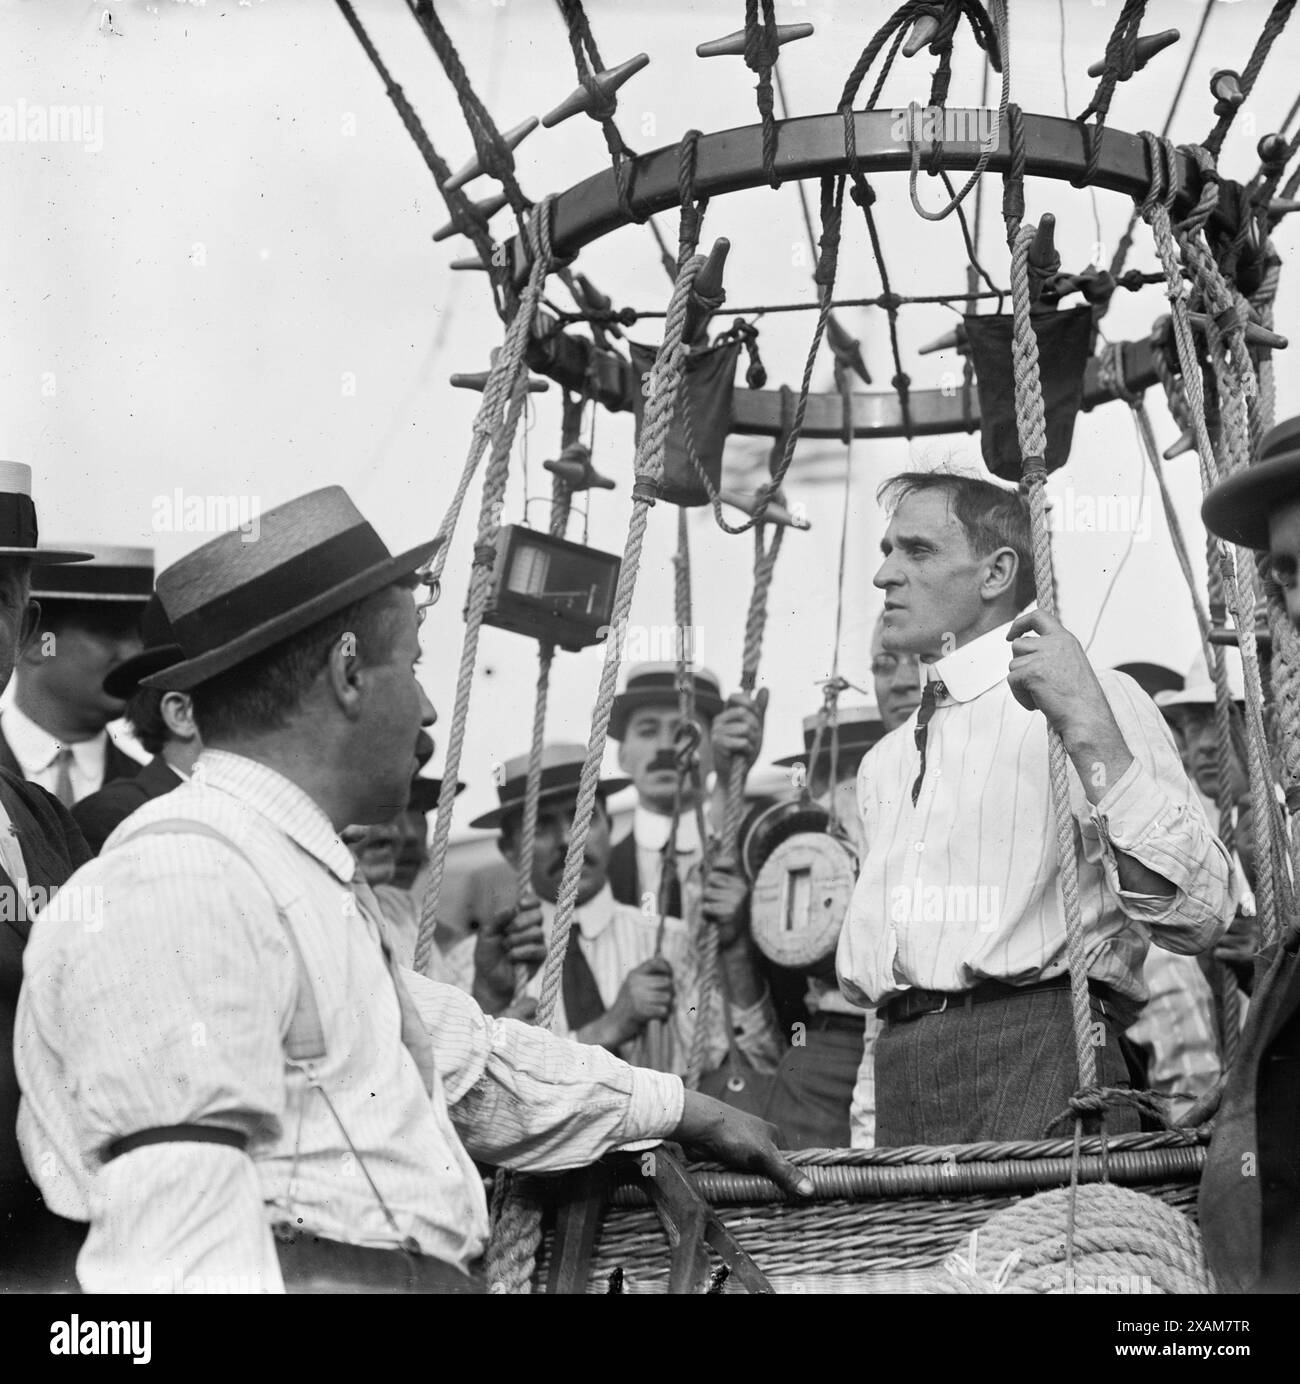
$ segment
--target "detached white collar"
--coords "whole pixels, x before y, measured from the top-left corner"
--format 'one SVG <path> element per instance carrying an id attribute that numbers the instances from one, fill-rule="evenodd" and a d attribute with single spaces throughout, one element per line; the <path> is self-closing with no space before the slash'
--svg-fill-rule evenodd
<path id="1" fill-rule="evenodd" d="M 660 852 L 667 841 L 672 820 L 671 816 L 654 812 L 638 804 L 634 813 L 633 833 L 636 844 L 639 848 Z M 676 840 L 677 851 L 681 854 L 699 854 L 701 845 L 694 808 L 689 811 L 684 809 L 678 821 Z"/>
<path id="2" fill-rule="evenodd" d="M 1006 679 L 1013 654 L 1006 635 L 1014 621 L 1008 622 L 978 637 L 925 667 L 926 681 L 942 681 L 950 697 L 957 702 L 973 701 Z"/>
<path id="3" fill-rule="evenodd" d="M 610 887 L 607 882 L 600 892 L 585 903 L 575 908 L 574 922 L 583 936 L 590 941 L 600 936 L 609 926 L 614 916 L 615 901 Z M 541 905 L 544 932 L 549 942 L 556 911 L 556 904 L 542 900 Z"/>

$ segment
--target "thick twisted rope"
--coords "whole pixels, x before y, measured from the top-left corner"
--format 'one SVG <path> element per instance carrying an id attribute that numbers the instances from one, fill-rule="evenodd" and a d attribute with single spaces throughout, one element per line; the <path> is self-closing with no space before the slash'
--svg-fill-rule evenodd
<path id="1" fill-rule="evenodd" d="M 612 629 L 624 628 L 630 613 L 641 557 L 649 509 L 658 496 L 671 417 L 682 379 L 687 348 L 682 341 L 691 288 L 704 259 L 697 255 L 683 265 L 676 279 L 665 325 L 665 334 L 651 374 L 652 386 L 637 446 L 632 512 L 611 615 Z M 575 812 L 544 969 L 537 1015 L 538 1026 L 551 1028 L 559 999 L 565 953 L 569 942 L 617 680 L 620 652 L 617 639 L 607 641 L 586 757 L 580 778 Z M 503 1192 L 488 1258 L 488 1281 L 493 1292 L 528 1293 L 540 1237 L 540 1210 L 513 1179 L 507 1192 Z"/>
<path id="2" fill-rule="evenodd" d="M 1136 45 L 1147 0 L 1126 0 L 1106 48 L 1103 71 L 1096 90 L 1088 106 L 1076 119 L 1084 139 L 1085 151 L 1085 171 L 1079 179 L 1071 179 L 1072 185 L 1082 187 L 1095 183 L 1100 159 L 1101 135 L 1117 83 L 1130 79 L 1136 68 Z M 1087 123 L 1089 115 L 1097 117 L 1092 127 Z"/>
<path id="3" fill-rule="evenodd" d="M 415 969 L 423 974 L 432 954 L 438 902 L 445 866 L 480 627 L 490 591 L 496 540 L 514 436 L 527 401 L 525 353 L 551 261 L 550 222 L 552 199 L 546 199 L 527 220 L 533 258 L 529 278 L 518 310 L 508 326 L 504 343 L 487 381 L 470 451 L 453 506 L 442 526 L 450 532 L 473 471 L 490 440 L 494 448 L 485 476 L 467 610 L 465 634 L 430 861 L 430 874 L 423 901 L 414 961 Z M 434 562 L 432 581 L 440 579 L 441 563 Z M 503 422 L 497 423 L 504 399 L 509 398 Z M 439 553 L 445 563 L 445 544 Z"/>
<path id="4" fill-rule="evenodd" d="M 744 59 L 747 67 L 757 76 L 756 98 L 761 124 L 763 173 L 772 188 L 779 188 L 780 184 L 775 168 L 778 140 L 778 131 L 774 113 L 773 68 L 779 57 L 779 45 L 777 41 L 774 0 L 746 0 Z M 759 18 L 760 1 L 762 13 L 761 25 Z"/>
<path id="5" fill-rule="evenodd" d="M 1207 490 L 1220 479 L 1220 468 L 1207 423 L 1200 359 L 1188 317 L 1187 293 L 1167 207 L 1161 201 L 1143 210 L 1152 227 L 1157 253 L 1166 278 L 1174 334 L 1191 423 L 1196 436 L 1203 488 Z M 1260 745 L 1264 738 L 1261 689 L 1255 638 L 1253 603 L 1246 605 L 1239 587 L 1235 564 L 1226 549 L 1220 546 L 1222 579 L 1237 623 L 1247 694 L 1248 764 L 1256 831 L 1272 834 L 1271 790 L 1263 777 Z M 1211 306 L 1218 270 L 1209 254 L 1196 255 L 1196 245 L 1184 222 L 1178 248 L 1194 256 L 1200 278 L 1195 288 L 1205 296 L 1208 311 L 1223 311 L 1223 305 Z M 1265 941 L 1271 941 L 1277 930 L 1270 870 L 1258 876 L 1257 901 Z M 1200 198 L 1189 219 L 1196 226 L 1204 226 L 1217 195 L 1217 183 L 1205 177 Z M 1242 430 L 1240 425 L 1232 432 L 1239 448 Z M 1226 351 L 1221 339 L 1218 346 L 1226 365 Z M 1219 400 L 1221 412 L 1226 399 L 1220 391 Z M 1246 370 L 1252 370 L 1246 355 Z"/>
<path id="6" fill-rule="evenodd" d="M 1249 98 L 1264 63 L 1275 41 L 1285 27 L 1297 0 L 1277 0 L 1262 30 L 1240 79 L 1240 87 L 1244 98 Z M 1236 116 L 1238 107 L 1230 107 L 1218 119 L 1214 127 L 1203 142 L 1204 148 L 1217 157 L 1224 139 Z"/>

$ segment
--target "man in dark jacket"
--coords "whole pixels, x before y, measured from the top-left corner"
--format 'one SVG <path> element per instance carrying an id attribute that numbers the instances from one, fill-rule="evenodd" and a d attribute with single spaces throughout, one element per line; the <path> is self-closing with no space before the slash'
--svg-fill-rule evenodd
<path id="1" fill-rule="evenodd" d="M 22 954 L 30 928 L 28 905 L 48 899 L 91 854 L 67 810 L 50 793 L 7 768 L 0 768 L 0 1292 L 18 1289 L 39 1290 L 75 1286 L 73 1263 L 83 1228 L 50 1213 L 26 1173 L 14 1133 L 20 1095 L 13 1063 L 14 1018 L 22 979 Z M 0 467 L 0 691 L 8 683 L 25 642 L 34 635 L 40 616 L 39 607 L 30 597 L 33 562 L 50 565 L 82 561 L 90 554 L 48 551 L 37 554 L 36 515 L 30 492 L 30 469 L 21 463 L 1 462 Z M 95 925 L 89 909 L 86 926 Z"/>
<path id="2" fill-rule="evenodd" d="M 112 669 L 103 680 L 105 696 L 126 702 L 124 715 L 140 744 L 154 756 L 150 762 L 128 776 L 116 778 L 75 805 L 72 814 L 96 855 L 117 825 L 141 805 L 174 789 L 187 779 L 203 747 L 188 694 L 140 686 L 141 679 L 172 665 L 181 658 L 179 646 L 175 644 L 170 626 L 155 595 L 151 600 L 140 623 L 145 644 L 143 651 Z"/>

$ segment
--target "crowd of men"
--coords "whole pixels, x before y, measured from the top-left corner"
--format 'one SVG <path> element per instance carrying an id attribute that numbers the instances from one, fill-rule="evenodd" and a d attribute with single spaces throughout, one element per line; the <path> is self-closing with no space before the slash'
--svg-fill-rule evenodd
<path id="1" fill-rule="evenodd" d="M 793 1197 L 812 1187 L 777 1149 L 935 1145 L 1038 1138 L 1067 1129 L 1079 1088 L 1047 729 L 1064 745 L 1099 1093 L 1086 1124 L 1123 1134 L 1153 1116 L 1124 1092 L 1155 1092 L 1175 1120 L 1221 1088 L 1227 1052 L 1244 1049 L 1223 1093 L 1227 1114 L 1272 1160 L 1245 1281 L 1300 1282 L 1295 931 L 1266 953 L 1254 925 L 1255 843 L 1245 765 L 1215 728 L 1215 690 L 1202 654 L 1184 674 L 1146 663 L 1095 671 L 1072 632 L 1035 606 L 1027 509 L 1016 491 L 965 475 L 909 471 L 881 487 L 888 516 L 871 653 L 874 701 L 853 707 L 830 696 L 804 720 L 804 752 L 781 760 L 786 790 L 749 799 L 739 833 L 727 838 L 728 785 L 756 768 L 769 732 L 766 697 L 729 696 L 708 670 L 655 663 L 627 668 L 609 720 L 620 776 L 601 779 L 587 830 L 553 1033 L 532 1024 L 573 833 L 586 746 L 548 742 L 530 812 L 527 744 L 497 774 L 497 805 L 470 825 L 494 832 L 502 862 L 455 925 L 441 920 L 429 965 L 414 971 L 437 781 L 423 776 L 435 713 L 418 681 L 421 573 L 437 542 L 393 556 L 340 488 L 316 491 L 263 515 L 258 543 L 223 534 L 156 575 L 148 551 L 41 548 L 26 467 L 0 470 L 0 685 L 12 683 L 0 724 L 0 878 L 7 899 L 0 941 L 0 1289 L 481 1291 L 488 1218 L 480 1165 L 554 1172 L 666 1140 L 772 1177 Z M 1206 523 L 1218 535 L 1266 552 L 1299 627 L 1300 425 L 1271 433 L 1261 464 L 1206 500 Z M 616 840 L 609 799 L 626 789 L 636 796 L 628 830 Z M 1219 1187 L 1219 1224 L 1236 1224 L 1242 1190 Z M 1233 850 L 1219 840 L 1220 804 L 1231 811 Z M 130 751 L 109 735 L 119 716 L 134 732 Z M 1245 698 L 1234 653 L 1234 711 Z"/>

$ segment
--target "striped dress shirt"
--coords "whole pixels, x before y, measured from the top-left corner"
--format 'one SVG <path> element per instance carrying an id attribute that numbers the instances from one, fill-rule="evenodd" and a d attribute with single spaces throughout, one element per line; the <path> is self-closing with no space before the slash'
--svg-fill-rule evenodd
<path id="1" fill-rule="evenodd" d="M 575 910 L 576 938 L 570 937 L 570 946 L 578 945 L 587 961 L 606 1010 L 612 1007 L 629 972 L 654 957 L 659 927 L 659 915 L 616 902 L 607 884 L 601 892 Z M 685 922 L 668 916 L 664 921 L 661 954 L 673 969 L 674 999 L 670 1018 L 662 1027 L 662 1044 L 654 1052 L 640 1036 L 618 1049 L 624 1060 L 681 1074 L 687 1070 L 694 1030 L 699 975 L 698 958 Z M 732 1030 L 737 1048 L 759 1073 L 774 1073 L 782 1052 L 775 1011 L 767 993 L 750 1008 L 731 1007 Z M 727 1056 L 728 1044 L 719 1003 L 711 1004 L 703 1067 L 706 1071 L 718 1068 Z M 557 1007 L 553 1029 L 563 1035 L 571 1034 L 561 994 Z M 549 943 L 555 910 L 554 904 L 542 902 L 543 933 Z M 524 993 L 540 997 L 542 972 L 536 972 Z"/>
<path id="2" fill-rule="evenodd" d="M 65 911 L 61 892 L 31 930 L 15 1038 L 16 1063 L 23 1091 L 18 1133 L 27 1165 L 53 1211 L 91 1224 L 77 1274 L 88 1291 L 279 1290 L 282 1286 L 270 1225 L 282 1220 L 336 1241 L 390 1248 L 412 1236 L 425 1254 L 463 1268 L 483 1253 L 489 1226 L 484 1190 L 471 1159 L 542 1171 L 585 1165 L 613 1147 L 640 1148 L 672 1131 L 681 1118 L 684 1091 L 677 1077 L 632 1068 L 604 1050 L 566 1042 L 528 1025 L 488 1018 L 460 991 L 405 971 L 402 976 L 432 1039 L 436 1070 L 431 1093 L 401 1037 L 401 1011 L 374 917 L 358 909 L 350 886 L 356 862 L 316 803 L 281 775 L 244 757 L 206 750 L 190 783 L 138 810 L 70 882 L 103 888 L 103 911 L 90 926 Z M 283 1045 L 298 1003 L 298 972 L 280 910 L 296 938 L 320 1013 L 327 1051 L 314 1066 L 320 1090 L 286 1056 Z M 245 1130 L 249 1149 L 193 1142 L 143 1146 L 104 1162 L 111 1141 L 143 1129 L 186 1122 Z M 202 836 L 137 835 L 151 823 L 173 817 L 207 822 L 239 848 Z"/>
<path id="3" fill-rule="evenodd" d="M 928 728 L 926 772 L 914 807 L 910 794 L 921 763 L 914 736 L 917 715 L 876 744 L 862 760 L 857 786 L 866 852 L 836 956 L 843 993 L 860 1004 L 880 1005 L 912 987 L 952 992 L 966 991 L 986 980 L 1025 985 L 1066 973 L 1065 928 L 1049 782 L 1046 718 L 1018 704 L 1007 684 L 1009 624 L 988 632 L 929 666 L 928 675 L 945 687 Z M 1123 673 L 1099 672 L 1100 682 L 1134 761 L 1093 806 L 1071 763 L 1068 772 L 1088 973 L 1139 1005 L 1147 999 L 1141 967 L 1150 942 L 1181 955 L 1200 952 L 1215 943 L 1233 916 L 1227 852 L 1213 834 L 1160 713 L 1139 686 Z M 1173 897 L 1149 896 L 1121 889 L 1115 858 L 1117 849 L 1145 865 L 1173 885 Z"/>

